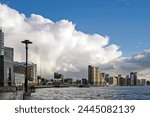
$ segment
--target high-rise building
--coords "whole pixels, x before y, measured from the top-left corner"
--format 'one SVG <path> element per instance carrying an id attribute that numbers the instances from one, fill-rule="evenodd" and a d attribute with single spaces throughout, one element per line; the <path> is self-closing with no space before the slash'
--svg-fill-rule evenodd
<path id="1" fill-rule="evenodd" d="M 109 84 L 110 76 L 109 74 L 105 74 L 104 78 L 107 84 L 108 82 Z"/>
<path id="2" fill-rule="evenodd" d="M 114 76 L 112 78 L 112 85 L 117 86 L 118 84 L 118 77 Z"/>
<path id="3" fill-rule="evenodd" d="M 137 79 L 136 82 L 136 86 L 140 86 L 140 79 Z"/>
<path id="4" fill-rule="evenodd" d="M 131 86 L 131 80 L 128 74 L 127 76 L 126 74 L 127 86 Z"/>
<path id="5" fill-rule="evenodd" d="M 146 84 L 146 79 L 141 79 L 140 84 L 141 86 L 145 86 Z"/>
<path id="6" fill-rule="evenodd" d="M 100 85 L 101 80 L 100 77 L 101 76 L 100 72 L 99 67 L 95 67 L 94 70 L 95 70 L 94 73 L 95 80 L 94 84 L 96 85 Z"/>
<path id="7" fill-rule="evenodd" d="M 124 78 L 120 75 L 118 75 L 118 84 L 119 86 L 123 86 L 124 84 Z"/>
<path id="8" fill-rule="evenodd" d="M 100 79 L 98 78 L 100 78 L 100 74 L 99 69 L 98 67 L 94 67 L 90 65 L 88 67 L 88 80 L 90 84 L 97 85 Z"/>
<path id="9" fill-rule="evenodd" d="M 124 84 L 123 82 L 124 86 L 127 86 L 127 82 L 128 82 L 127 78 L 123 78 L 124 80 Z"/>
<path id="10" fill-rule="evenodd" d="M 102 73 L 100 73 L 99 67 L 95 67 L 90 65 L 88 67 L 88 81 L 90 84 L 97 85 L 104 85 L 104 83 L 105 81 Z"/>
<path id="11" fill-rule="evenodd" d="M 103 76 L 100 72 L 100 81 L 98 85 L 104 86 L 105 85 L 106 85 L 105 77 L 103 77 Z"/>
<path id="12" fill-rule="evenodd" d="M 4 55 L 4 33 L 2 32 L 2 28 L 0 26 L 0 55 Z"/>
<path id="13" fill-rule="evenodd" d="M 13 66 L 13 48 L 5 47 L 4 46 L 4 33 L 2 32 L 2 28 L 0 28 L 0 86 L 12 86 L 14 85 L 14 81 Z"/>
<path id="14" fill-rule="evenodd" d="M 136 86 L 137 84 L 137 72 L 131 72 L 130 75 L 131 82 L 131 86 Z"/>

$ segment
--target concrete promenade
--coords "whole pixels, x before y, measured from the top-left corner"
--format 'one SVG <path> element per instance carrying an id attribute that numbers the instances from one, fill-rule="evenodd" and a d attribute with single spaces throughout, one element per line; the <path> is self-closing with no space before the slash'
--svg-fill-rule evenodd
<path id="1" fill-rule="evenodd" d="M 18 91 L 16 92 L 0 92 L 0 100 L 23 100 L 23 91 Z"/>
<path id="2" fill-rule="evenodd" d="M 16 87 L 0 87 L 0 100 L 22 100 L 23 98 L 23 90 L 17 90 Z"/>

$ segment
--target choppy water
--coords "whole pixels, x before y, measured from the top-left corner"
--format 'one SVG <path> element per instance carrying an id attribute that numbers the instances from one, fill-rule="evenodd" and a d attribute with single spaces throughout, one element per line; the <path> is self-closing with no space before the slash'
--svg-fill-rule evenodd
<path id="1" fill-rule="evenodd" d="M 109 87 L 99 87 L 81 88 L 76 87 L 62 88 L 52 88 L 36 89 L 36 92 L 32 94 L 32 99 L 35 100 L 104 100 L 102 99 L 107 100 L 150 100 L 150 86 L 145 86 L 127 87 L 121 87 L 111 86 Z"/>

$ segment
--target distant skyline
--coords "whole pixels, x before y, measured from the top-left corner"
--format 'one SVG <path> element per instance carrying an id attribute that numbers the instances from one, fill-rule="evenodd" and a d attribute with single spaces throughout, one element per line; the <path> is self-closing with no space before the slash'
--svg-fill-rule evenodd
<path id="1" fill-rule="evenodd" d="M 68 73 L 66 72 L 80 72 L 84 74 L 87 69 L 87 65 L 90 64 L 96 65 L 100 67 L 100 69 L 104 70 L 108 73 L 115 74 L 119 73 L 124 75 L 130 72 L 135 71 L 139 72 L 141 79 L 142 77 L 150 79 L 150 44 L 150 21 L 150 1 L 148 0 L 79 0 L 43 0 L 34 1 L 28 0 L 21 1 L 19 0 L 0 0 L 0 27 L 2 26 L 5 32 L 5 44 L 9 46 L 15 46 L 16 53 L 15 55 L 15 59 L 21 60 L 24 58 L 23 53 L 23 49 L 21 44 L 19 45 L 22 37 L 26 37 L 35 43 L 31 47 L 31 54 L 34 55 L 30 57 L 31 61 L 38 61 L 38 65 L 42 68 L 43 74 L 47 74 L 48 71 L 61 71 Z M 47 64 L 51 65 L 51 68 L 48 67 Z M 12 38 L 13 42 L 8 41 Z M 40 64 L 39 59 L 43 61 Z M 39 60 L 35 60 L 38 56 Z M 44 69 L 49 69 L 45 72 Z M 42 54 L 45 53 L 46 57 Z M 66 44 L 67 42 L 71 45 Z"/>

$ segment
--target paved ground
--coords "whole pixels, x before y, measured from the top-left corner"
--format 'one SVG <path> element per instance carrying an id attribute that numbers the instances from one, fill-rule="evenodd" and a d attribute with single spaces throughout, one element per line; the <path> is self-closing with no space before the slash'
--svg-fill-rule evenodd
<path id="1" fill-rule="evenodd" d="M 23 91 L 19 91 L 15 92 L 0 92 L 0 100 L 22 100 L 23 98 Z"/>

